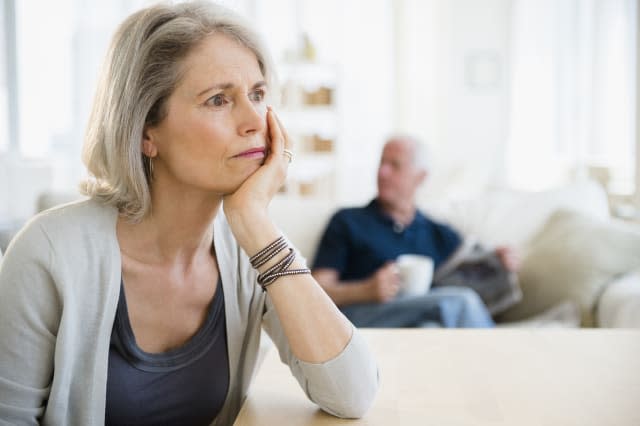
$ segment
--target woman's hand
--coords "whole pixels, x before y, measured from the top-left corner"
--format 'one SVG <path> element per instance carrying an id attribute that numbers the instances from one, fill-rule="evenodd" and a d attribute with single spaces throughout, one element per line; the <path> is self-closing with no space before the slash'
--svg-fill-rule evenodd
<path id="1" fill-rule="evenodd" d="M 234 234 L 243 248 L 250 254 L 253 249 L 251 246 L 258 243 L 256 251 L 262 248 L 260 235 L 264 233 L 269 234 L 268 238 L 277 238 L 275 227 L 268 217 L 267 211 L 270 201 L 284 183 L 290 159 L 284 150 L 292 148 L 290 138 L 272 108 L 267 107 L 267 130 L 270 141 L 269 152 L 263 165 L 244 181 L 236 191 L 223 197 L 223 206 L 225 214 Z M 272 241 L 266 241 L 264 245 Z"/>
<path id="2" fill-rule="evenodd" d="M 288 156 L 284 154 L 284 149 L 290 149 L 290 141 L 287 134 L 272 108 L 267 107 L 267 132 L 271 143 L 268 149 L 268 154 L 263 165 L 259 168 L 250 177 L 245 180 L 235 192 L 224 197 L 224 209 L 226 214 L 262 214 L 267 208 L 269 203 L 275 194 L 283 184 L 285 179 L 289 161 Z"/>

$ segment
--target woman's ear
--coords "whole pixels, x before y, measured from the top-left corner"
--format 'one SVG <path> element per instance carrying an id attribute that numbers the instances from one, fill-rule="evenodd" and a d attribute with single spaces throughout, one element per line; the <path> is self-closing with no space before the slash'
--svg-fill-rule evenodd
<path id="1" fill-rule="evenodd" d="M 150 158 L 156 157 L 157 153 L 157 148 L 147 128 L 143 131 L 142 150 L 143 154 Z"/>

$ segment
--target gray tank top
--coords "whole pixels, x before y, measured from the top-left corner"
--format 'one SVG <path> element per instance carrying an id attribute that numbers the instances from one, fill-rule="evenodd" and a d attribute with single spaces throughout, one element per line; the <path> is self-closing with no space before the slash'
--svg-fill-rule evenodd
<path id="1" fill-rule="evenodd" d="M 146 353 L 137 346 L 129 320 L 124 290 L 122 284 L 109 349 L 105 420 L 106 426 L 121 425 L 208 425 L 213 421 L 223 405 L 228 391 L 229 373 L 224 298 L 221 281 L 219 282 L 204 323 L 194 336 L 181 347 L 162 353 Z"/>

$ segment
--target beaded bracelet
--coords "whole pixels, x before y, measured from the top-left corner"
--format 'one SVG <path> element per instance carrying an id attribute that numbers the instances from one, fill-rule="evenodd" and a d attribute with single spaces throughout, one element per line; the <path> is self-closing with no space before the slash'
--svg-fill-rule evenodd
<path id="1" fill-rule="evenodd" d="M 287 270 L 280 272 L 275 273 L 270 276 L 270 280 L 266 283 L 261 285 L 264 292 L 268 286 L 273 283 L 278 278 L 285 276 L 301 274 L 309 274 L 311 273 L 310 269 L 306 268 L 297 269 Z"/>
<path id="2" fill-rule="evenodd" d="M 276 272 L 280 271 L 285 270 L 290 266 L 294 259 L 295 255 L 293 249 L 289 248 L 289 252 L 286 256 L 260 275 L 258 279 L 258 283 L 262 283 L 260 276 L 267 277 Z"/>
<path id="3" fill-rule="evenodd" d="M 259 275 L 257 280 L 264 292 L 266 288 L 280 277 L 284 276 L 300 274 L 309 274 L 312 272 L 307 268 L 294 269 L 290 270 L 288 269 L 295 259 L 296 255 L 293 249 L 289 247 L 289 253 L 282 259 L 272 266 L 266 271 Z M 251 265 L 256 269 L 263 265 L 287 247 L 287 243 L 284 237 L 280 237 L 262 250 L 250 258 Z"/>
<path id="4" fill-rule="evenodd" d="M 283 250 L 287 247 L 287 243 L 284 237 L 281 236 L 266 247 L 254 255 L 249 259 L 252 266 L 257 269 L 266 263 Z"/>

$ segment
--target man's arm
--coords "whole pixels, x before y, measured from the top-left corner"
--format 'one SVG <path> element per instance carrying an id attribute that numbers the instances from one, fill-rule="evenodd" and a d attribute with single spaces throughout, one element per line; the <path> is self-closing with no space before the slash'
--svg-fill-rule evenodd
<path id="1" fill-rule="evenodd" d="M 399 276 L 394 262 L 388 262 L 380 268 L 371 276 L 365 279 L 361 280 L 345 282 L 339 281 L 339 274 L 337 270 L 330 268 L 318 268 L 313 270 L 312 273 L 316 280 L 322 287 L 336 305 L 341 306 L 358 303 L 383 303 L 392 299 L 397 295 L 399 288 Z"/>

